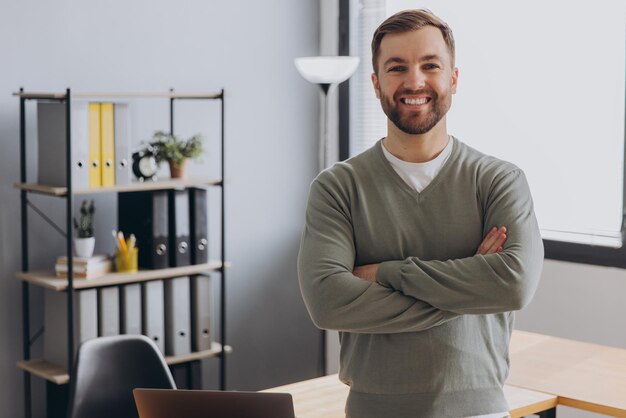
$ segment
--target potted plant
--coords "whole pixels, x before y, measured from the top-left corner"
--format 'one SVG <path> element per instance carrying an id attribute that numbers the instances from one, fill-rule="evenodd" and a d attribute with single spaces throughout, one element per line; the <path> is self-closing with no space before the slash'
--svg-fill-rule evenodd
<path id="1" fill-rule="evenodd" d="M 80 209 L 80 215 L 78 219 L 73 218 L 74 227 L 77 233 L 77 237 L 75 239 L 75 252 L 78 257 L 90 258 L 93 254 L 95 245 L 95 241 L 93 223 L 93 217 L 95 212 L 95 208 L 93 200 L 88 201 L 83 199 Z"/>
<path id="2" fill-rule="evenodd" d="M 162 131 L 156 131 L 153 136 L 153 140 L 150 144 L 154 150 L 156 159 L 159 164 L 162 161 L 167 161 L 170 168 L 170 173 L 172 178 L 186 178 L 186 170 L 188 159 L 199 157 L 203 151 L 202 135 L 197 134 L 186 140 Z"/>

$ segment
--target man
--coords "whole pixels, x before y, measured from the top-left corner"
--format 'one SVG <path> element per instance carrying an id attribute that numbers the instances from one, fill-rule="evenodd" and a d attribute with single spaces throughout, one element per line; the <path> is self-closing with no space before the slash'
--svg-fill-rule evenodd
<path id="1" fill-rule="evenodd" d="M 301 290 L 312 319 L 319 328 L 341 331 L 340 379 L 351 388 L 345 411 L 350 418 L 457 417 L 502 417 L 509 414 L 502 388 L 508 373 L 508 346 L 513 324 L 513 312 L 528 304 L 536 288 L 542 267 L 543 248 L 526 179 L 518 167 L 478 152 L 447 133 L 446 115 L 457 87 L 458 71 L 454 65 L 454 39 L 448 26 L 427 10 L 403 11 L 387 19 L 375 32 L 372 44 L 374 89 L 388 118 L 388 135 L 370 149 L 357 156 L 324 171 L 312 182 L 298 263 Z"/>

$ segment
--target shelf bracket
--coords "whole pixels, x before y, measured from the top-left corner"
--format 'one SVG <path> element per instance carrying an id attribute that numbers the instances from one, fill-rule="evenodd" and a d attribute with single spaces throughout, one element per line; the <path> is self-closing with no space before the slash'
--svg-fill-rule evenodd
<path id="1" fill-rule="evenodd" d="M 38 208 L 29 200 L 27 199 L 26 201 L 28 206 L 40 216 L 54 229 L 58 232 L 66 239 L 67 235 L 65 231 L 60 227 L 44 213 Z"/>
<path id="2" fill-rule="evenodd" d="M 44 327 L 42 326 L 31 338 L 29 341 L 29 345 L 32 346 L 37 340 L 39 338 L 43 335 L 44 331 Z"/>

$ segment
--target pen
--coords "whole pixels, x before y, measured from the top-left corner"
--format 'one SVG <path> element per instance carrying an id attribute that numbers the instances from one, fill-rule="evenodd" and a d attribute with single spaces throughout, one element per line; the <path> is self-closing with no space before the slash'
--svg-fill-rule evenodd
<path id="1" fill-rule="evenodd" d="M 128 250 L 124 236 L 123 232 L 119 231 L 117 235 L 117 237 L 119 244 L 120 250 L 121 250 L 123 254 L 127 256 L 128 252 Z"/>
<path id="2" fill-rule="evenodd" d="M 118 237 L 118 234 L 116 230 L 114 228 L 112 231 L 112 235 L 114 239 L 115 243 L 115 247 L 119 249 L 120 249 Z"/>
<path id="3" fill-rule="evenodd" d="M 120 246 L 120 250 L 125 260 L 127 265 L 130 265 L 130 255 L 126 243 L 123 232 L 119 230 L 118 235 L 118 239 Z"/>
<path id="4" fill-rule="evenodd" d="M 129 251 L 135 248 L 136 242 L 136 238 L 134 234 L 131 234 L 129 238 L 129 243 L 128 245 Z"/>

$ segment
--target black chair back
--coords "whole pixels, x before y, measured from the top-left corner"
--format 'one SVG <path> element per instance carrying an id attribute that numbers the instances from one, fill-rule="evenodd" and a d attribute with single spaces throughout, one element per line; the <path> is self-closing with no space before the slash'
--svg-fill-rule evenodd
<path id="1" fill-rule="evenodd" d="M 118 335 L 120 336 L 102 337 L 86 341 L 79 347 L 73 375 L 70 384 L 70 400 L 68 418 L 137 418 L 138 414 L 136 409 L 132 391 L 136 388 L 150 388 L 177 389 L 169 369 L 157 346 L 147 337 L 140 335 Z"/>

